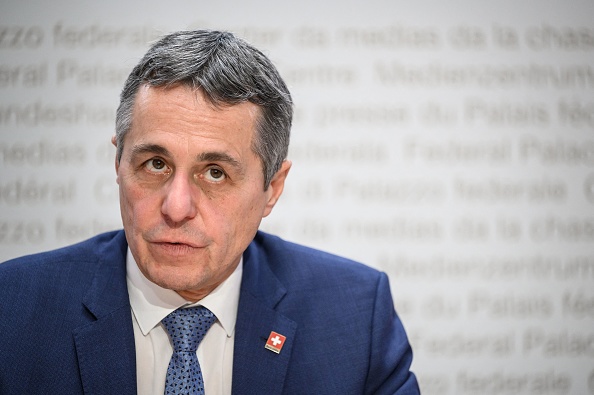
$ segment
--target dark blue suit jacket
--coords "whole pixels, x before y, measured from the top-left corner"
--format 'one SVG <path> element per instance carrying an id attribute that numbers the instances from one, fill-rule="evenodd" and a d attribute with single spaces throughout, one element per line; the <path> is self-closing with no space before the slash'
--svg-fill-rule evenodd
<path id="1" fill-rule="evenodd" d="M 386 275 L 351 261 L 283 241 L 276 237 L 259 232 L 244 254 L 244 267 L 237 321 L 233 369 L 233 394 L 415 394 L 419 392 L 415 376 L 409 371 L 412 355 L 406 335 L 394 309 Z M 70 247 L 17 259 L 0 265 L 0 394 L 136 394 L 135 351 L 131 313 L 126 283 L 125 261 L 127 246 L 123 230 L 104 234 Z M 288 338 L 279 355 L 264 348 L 271 330 Z"/>

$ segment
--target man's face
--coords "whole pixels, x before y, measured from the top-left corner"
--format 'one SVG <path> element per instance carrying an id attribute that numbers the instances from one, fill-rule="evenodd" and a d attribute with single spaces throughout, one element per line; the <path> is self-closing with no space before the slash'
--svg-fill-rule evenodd
<path id="1" fill-rule="evenodd" d="M 250 102 L 216 108 L 205 100 L 201 92 L 181 86 L 167 88 L 142 86 L 138 91 L 134 105 L 132 126 L 124 140 L 122 156 L 116 167 L 122 218 L 129 246 L 140 269 L 147 278 L 164 288 L 172 289 L 188 300 L 199 300 L 208 294 L 232 273 L 238 264 L 242 254 L 255 235 L 262 218 L 268 215 L 282 192 L 284 181 L 290 167 L 290 162 L 285 162 L 274 178 L 269 188 L 265 191 L 261 161 L 251 148 L 260 109 Z"/>

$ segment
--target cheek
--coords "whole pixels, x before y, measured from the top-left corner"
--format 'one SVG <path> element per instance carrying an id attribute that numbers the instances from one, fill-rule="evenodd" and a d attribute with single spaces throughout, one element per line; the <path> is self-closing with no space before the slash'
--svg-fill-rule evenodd
<path id="1" fill-rule="evenodd" d="M 126 182 L 127 180 L 123 180 L 120 183 L 120 203 L 122 212 L 125 216 L 124 221 L 128 221 L 128 225 L 137 226 L 149 219 L 150 217 L 149 213 L 154 213 L 156 216 L 160 211 L 158 204 L 158 197 L 154 192 L 152 193 L 134 183 Z"/>
<path id="2" fill-rule="evenodd" d="M 204 199 L 199 206 L 199 211 L 206 228 L 212 232 L 216 231 L 221 236 L 226 238 L 230 237 L 233 238 L 242 237 L 244 232 L 248 229 L 254 226 L 255 218 L 258 210 L 256 202 L 251 199 L 251 196 L 236 191 L 234 194 L 229 194 L 224 196 L 220 196 L 216 199 Z"/>
<path id="3" fill-rule="evenodd" d="M 265 208 L 265 199 L 261 191 L 252 191 L 241 197 L 241 201 L 230 206 L 234 208 L 233 216 L 236 220 L 236 228 L 240 229 L 249 233 L 255 230 L 259 225 L 263 216 Z"/>

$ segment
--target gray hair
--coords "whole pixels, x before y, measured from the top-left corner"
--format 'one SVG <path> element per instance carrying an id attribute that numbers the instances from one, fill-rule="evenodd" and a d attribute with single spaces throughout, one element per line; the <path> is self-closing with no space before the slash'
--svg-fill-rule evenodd
<path id="1" fill-rule="evenodd" d="M 153 45 L 134 68 L 125 83 L 120 96 L 120 102 L 116 115 L 116 125 L 117 161 L 121 159 L 124 139 L 131 127 L 135 97 L 140 87 L 145 84 L 152 86 L 171 86 L 180 84 L 201 90 L 207 99 L 215 105 L 233 105 L 248 101 L 259 106 L 260 110 L 256 128 L 256 134 L 251 148 L 259 157 L 263 165 L 264 181 L 264 190 L 268 188 L 272 178 L 287 157 L 293 110 L 292 100 L 289 91 L 272 62 L 260 51 L 241 39 L 228 32 L 198 30 L 177 32 L 165 36 Z"/>

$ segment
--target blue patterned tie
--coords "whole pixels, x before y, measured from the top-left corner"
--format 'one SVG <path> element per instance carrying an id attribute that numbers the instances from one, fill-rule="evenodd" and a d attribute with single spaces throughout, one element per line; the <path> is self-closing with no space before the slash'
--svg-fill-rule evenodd
<path id="1" fill-rule="evenodd" d="M 165 390 L 166 395 L 190 394 L 195 395 L 204 395 L 204 384 L 200 367 L 196 353 L 197 348 L 206 333 L 216 319 L 213 313 L 205 307 L 199 306 L 185 309 L 180 308 L 172 312 L 162 320 L 172 342 L 174 350 L 167 372 Z"/>

